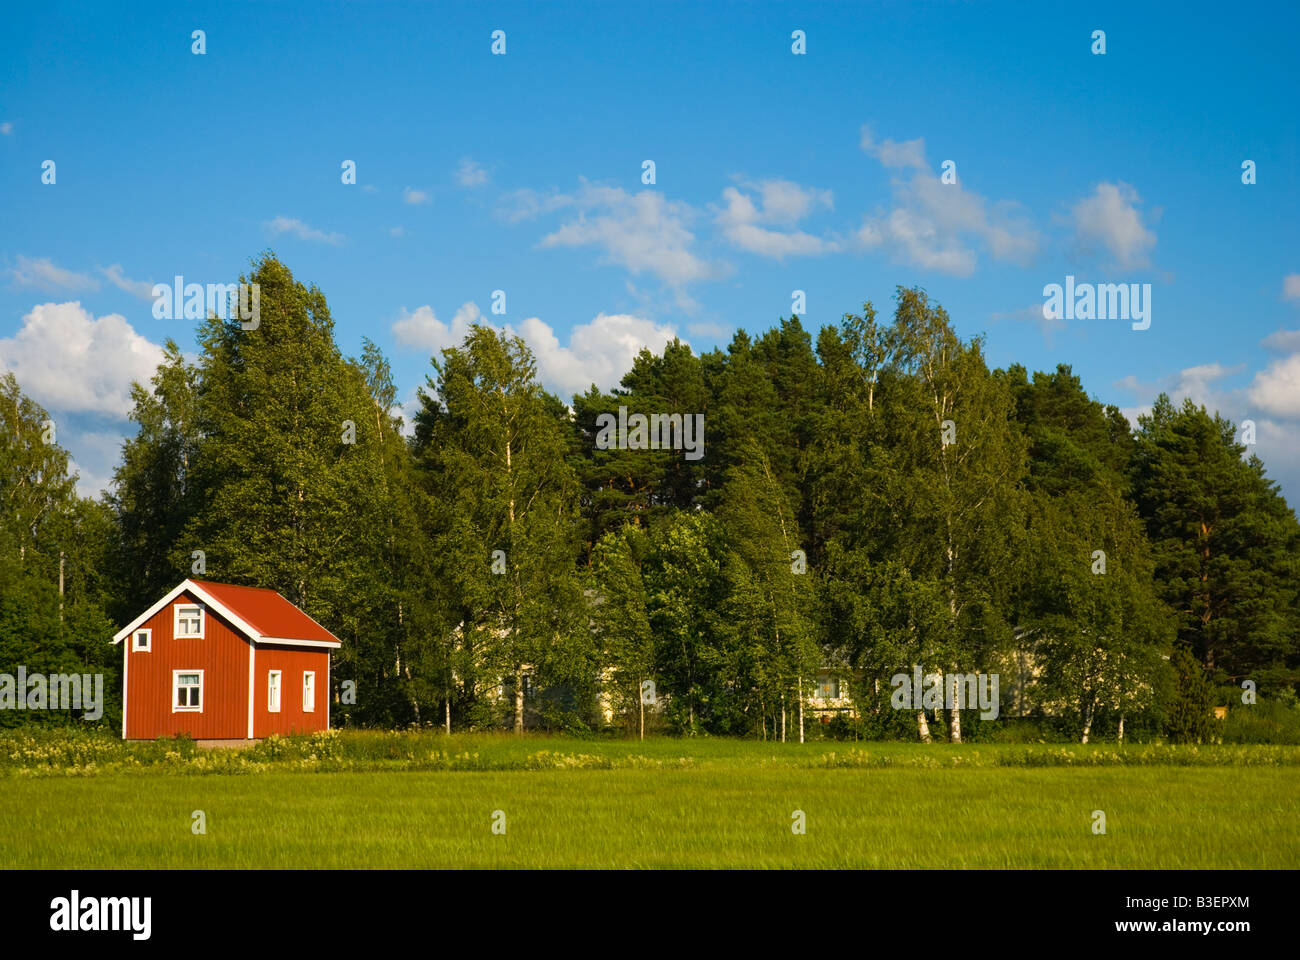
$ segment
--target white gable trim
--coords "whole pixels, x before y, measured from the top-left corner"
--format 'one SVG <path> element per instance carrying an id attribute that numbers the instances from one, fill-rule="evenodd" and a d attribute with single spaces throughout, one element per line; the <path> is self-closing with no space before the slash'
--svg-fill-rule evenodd
<path id="1" fill-rule="evenodd" d="M 341 647 L 341 641 L 328 641 L 293 639 L 279 638 L 267 636 L 258 636 L 256 642 L 267 644 L 310 647 L 333 649 Z"/>
<path id="2" fill-rule="evenodd" d="M 114 636 L 112 641 L 115 645 L 132 634 L 135 629 L 158 613 L 182 593 L 187 591 L 209 608 L 215 610 L 230 622 L 254 643 L 262 643 L 330 649 L 341 649 L 341 641 L 332 641 L 277 638 L 263 635 L 194 581 L 186 579 Z"/>
<path id="3" fill-rule="evenodd" d="M 155 615 L 184 592 L 188 592 L 222 615 L 248 637 L 256 641 L 261 638 L 261 634 L 226 606 L 190 579 L 186 579 L 126 627 L 114 635 L 112 643 L 117 644 L 129 635 L 135 628 Z"/>

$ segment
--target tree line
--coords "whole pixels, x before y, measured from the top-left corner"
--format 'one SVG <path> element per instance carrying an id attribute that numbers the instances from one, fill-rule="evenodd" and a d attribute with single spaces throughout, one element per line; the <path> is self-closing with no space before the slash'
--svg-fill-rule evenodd
<path id="1" fill-rule="evenodd" d="M 109 490 L 97 499 L 80 498 L 46 414 L 8 373 L 0 382 L 0 501 L 0 663 L 33 671 L 120 670 L 112 634 L 185 577 L 275 588 L 342 639 L 331 673 L 336 723 L 373 726 L 595 730 L 609 709 L 623 730 L 786 738 L 801 725 L 819 673 L 843 676 L 856 703 L 860 735 L 957 740 L 986 734 L 969 710 L 892 710 L 889 677 L 903 671 L 999 674 L 1002 724 L 1038 717 L 1069 738 L 1207 737 L 1212 704 L 1240 702 L 1244 683 L 1260 698 L 1293 696 L 1300 677 L 1300 524 L 1227 419 L 1162 395 L 1134 430 L 1119 410 L 1090 398 L 1068 366 L 1030 375 L 1022 365 L 990 370 L 980 337 L 962 341 L 943 309 L 919 289 L 898 289 L 892 320 L 879 319 L 871 303 L 812 334 L 792 315 L 756 338 L 738 330 L 728 347 L 697 355 L 680 340 L 638 355 L 618 388 L 561 399 L 539 385 L 535 359 L 523 340 L 480 324 L 432 361 L 410 426 L 401 421 L 389 361 L 368 338 L 354 358 L 339 351 L 326 298 L 267 252 L 240 281 L 260 285 L 261 317 L 256 329 L 212 316 L 200 324 L 194 363 L 170 339 L 151 383 L 132 387 L 137 434 L 126 441 Z M 597 442 L 598 425 L 622 406 L 630 413 L 704 415 L 705 456 Z"/>

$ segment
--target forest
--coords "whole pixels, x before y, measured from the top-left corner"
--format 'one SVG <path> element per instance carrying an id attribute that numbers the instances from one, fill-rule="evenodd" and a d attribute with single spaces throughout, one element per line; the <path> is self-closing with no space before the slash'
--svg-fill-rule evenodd
<path id="1" fill-rule="evenodd" d="M 1048 740 L 1213 739 L 1213 707 L 1294 710 L 1300 667 L 1300 529 L 1293 511 L 1227 419 L 1162 395 L 1134 429 L 1118 408 L 1094 401 L 1070 367 L 989 369 L 981 338 L 960 339 L 943 308 L 919 289 L 898 288 L 888 320 L 869 303 L 814 333 L 792 315 L 757 337 L 738 330 L 727 347 L 700 354 L 678 340 L 639 355 L 617 389 L 562 398 L 543 389 L 526 342 L 484 324 L 432 360 L 410 424 L 403 422 L 388 359 L 369 339 L 350 357 L 339 347 L 325 294 L 266 251 L 240 280 L 260 286 L 260 323 L 252 330 L 212 315 L 198 325 L 196 356 L 169 340 L 152 382 L 133 387 L 135 435 L 125 443 L 109 490 L 82 498 L 43 410 L 9 372 L 0 383 L 0 671 L 102 672 L 110 695 L 101 724 L 112 730 L 120 719 L 120 654 L 112 634 L 186 577 L 274 588 L 342 639 L 330 676 L 334 726 L 600 732 L 605 696 L 619 732 L 789 739 L 820 672 L 844 676 L 858 711 L 836 733 L 866 739 L 985 740 L 1019 729 Z M 996 721 L 960 709 L 893 710 L 888 677 L 913 670 L 1000 675 L 1002 708 Z M 671 445 L 610 440 L 639 414 L 701 425 L 701 457 Z M 87 723 L 73 715 L 3 712 L 0 723 Z"/>

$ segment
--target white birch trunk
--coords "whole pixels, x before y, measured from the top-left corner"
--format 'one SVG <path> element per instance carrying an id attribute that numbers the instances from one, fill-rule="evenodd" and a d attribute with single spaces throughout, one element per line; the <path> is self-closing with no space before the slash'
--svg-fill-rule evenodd
<path id="1" fill-rule="evenodd" d="M 524 729 L 524 705 L 523 672 L 522 667 L 517 667 L 515 675 L 515 716 L 514 729 L 516 734 L 522 734 Z"/>
<path id="2" fill-rule="evenodd" d="M 804 700 L 802 696 L 802 680 L 801 676 L 798 680 L 799 706 L 799 741 L 801 744 L 805 742 L 804 712 Z"/>

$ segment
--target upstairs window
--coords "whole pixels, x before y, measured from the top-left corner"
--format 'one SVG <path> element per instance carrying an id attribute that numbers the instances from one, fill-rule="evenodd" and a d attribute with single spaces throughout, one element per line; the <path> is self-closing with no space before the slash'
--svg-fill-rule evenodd
<path id="1" fill-rule="evenodd" d="M 133 651 L 148 652 L 151 650 L 151 629 L 136 630 L 133 635 L 132 647 Z"/>
<path id="2" fill-rule="evenodd" d="M 174 607 L 174 635 L 179 638 L 204 638 L 204 610 L 201 605 L 185 604 L 179 604 Z"/>

